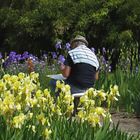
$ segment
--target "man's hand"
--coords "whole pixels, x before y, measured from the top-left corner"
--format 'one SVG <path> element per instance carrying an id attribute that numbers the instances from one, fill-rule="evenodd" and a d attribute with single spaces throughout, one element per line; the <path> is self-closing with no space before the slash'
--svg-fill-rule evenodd
<path id="1" fill-rule="evenodd" d="M 60 65 L 60 69 L 61 71 L 63 76 L 65 77 L 69 77 L 71 69 L 72 68 L 63 64 Z"/>

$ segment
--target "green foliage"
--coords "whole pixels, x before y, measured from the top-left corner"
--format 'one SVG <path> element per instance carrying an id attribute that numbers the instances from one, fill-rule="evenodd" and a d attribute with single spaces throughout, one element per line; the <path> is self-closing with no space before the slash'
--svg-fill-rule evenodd
<path id="1" fill-rule="evenodd" d="M 86 123 L 76 123 L 76 121 L 72 121 L 70 120 L 68 121 L 64 119 L 62 120 L 58 120 L 54 122 L 56 122 L 52 127 L 54 131 L 53 131 L 51 139 L 53 140 L 57 139 L 72 140 L 91 140 L 124 140 L 137 140 L 138 137 L 130 134 L 129 136 L 127 133 L 122 132 L 118 130 L 118 126 L 115 126 L 114 124 L 113 128 L 110 129 L 110 124 L 106 122 L 103 127 L 99 128 L 92 128 Z M 65 124 L 65 125 L 61 125 L 62 124 L 62 121 L 63 121 L 63 124 Z M 62 127 L 57 127 L 60 126 Z M 78 128 L 80 129 L 77 129 Z"/>
<path id="2" fill-rule="evenodd" d="M 117 72 L 106 74 L 108 73 L 101 73 L 99 80 L 99 81 L 96 82 L 96 86 L 94 86 L 98 89 L 102 87 L 104 87 L 105 90 L 108 90 L 110 85 L 113 84 L 117 84 L 119 88 L 120 97 L 118 102 L 116 103 L 118 104 L 114 104 L 113 107 L 119 107 L 120 109 L 124 109 L 128 112 L 132 113 L 133 111 L 136 115 L 140 115 L 139 105 L 140 101 L 140 85 L 139 87 L 140 81 L 140 71 L 137 73 L 130 72 L 126 71 L 124 72 L 119 69 L 115 71 Z"/>
<path id="3" fill-rule="evenodd" d="M 113 125 L 113 128 L 110 129 L 110 124 L 106 123 L 105 123 L 103 127 L 99 128 L 91 128 L 91 126 L 86 123 L 79 123 L 74 120 L 68 120 L 64 118 L 57 118 L 53 121 L 55 122 L 51 124 L 52 131 L 53 130 L 51 135 L 50 138 L 52 140 L 78 140 L 76 139 L 81 140 L 103 140 L 138 140 L 139 138 L 139 136 L 130 134 L 123 132 L 118 129 L 118 126 Z M 22 131 L 16 130 L 11 132 L 11 131 L 3 122 L 3 126 L 1 128 L 0 126 L 1 134 L 0 139 L 3 140 L 10 140 L 8 139 L 15 140 L 25 140 L 23 139 L 30 140 L 35 140 L 44 139 L 37 133 L 33 133 L 32 130 L 28 130 L 28 132 L 26 127 L 23 127 Z M 0 116 L 0 120 L 4 122 L 3 118 L 1 117 Z M 6 129 L 6 133 L 5 131 Z M 38 130 L 39 132 L 39 129 Z"/>
<path id="4" fill-rule="evenodd" d="M 15 0 L 12 1 L 1 1 L 0 10 L 0 30 L 2 38 L 3 38 L 0 42 L 1 49 L 2 51 L 4 46 L 6 50 L 14 50 L 21 51 L 25 50 L 32 51 L 37 53 L 39 49 L 51 49 L 54 44 L 56 39 L 59 38 L 65 42 L 69 41 L 71 37 L 79 32 L 86 35 L 90 46 L 94 45 L 94 46 L 99 48 L 104 47 L 110 48 L 121 47 L 124 37 L 133 41 L 130 42 L 138 42 L 139 46 L 139 29 L 140 25 L 139 21 L 140 13 L 140 5 L 138 0 L 131 1 L 119 0 L 100 1 L 92 0 L 82 0 L 78 1 L 72 0 Z M 125 34 L 130 35 L 132 36 L 126 36 Z"/>

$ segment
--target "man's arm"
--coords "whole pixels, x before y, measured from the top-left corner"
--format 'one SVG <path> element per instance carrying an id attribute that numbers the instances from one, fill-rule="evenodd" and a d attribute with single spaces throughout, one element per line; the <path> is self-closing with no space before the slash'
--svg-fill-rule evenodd
<path id="1" fill-rule="evenodd" d="M 99 71 L 100 70 L 96 71 L 95 76 L 95 80 L 98 80 L 99 78 Z"/>
<path id="2" fill-rule="evenodd" d="M 61 72 L 63 76 L 67 78 L 68 77 L 69 77 L 71 71 L 71 67 L 69 66 L 67 66 L 63 64 L 61 64 L 60 67 Z"/>

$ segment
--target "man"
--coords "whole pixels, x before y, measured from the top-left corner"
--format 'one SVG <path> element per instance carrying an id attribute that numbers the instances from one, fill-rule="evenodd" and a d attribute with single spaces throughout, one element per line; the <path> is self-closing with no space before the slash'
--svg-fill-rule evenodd
<path id="1" fill-rule="evenodd" d="M 67 78 L 65 81 L 65 83 L 69 84 L 71 87 L 71 93 L 77 93 L 82 92 L 93 86 L 95 82 L 98 78 L 98 75 L 99 63 L 95 54 L 87 47 L 88 45 L 88 43 L 85 37 L 78 35 L 71 41 L 71 46 L 72 50 L 69 51 L 68 54 L 67 58 L 64 63 L 65 64 L 61 64 L 60 68 L 63 76 Z"/>

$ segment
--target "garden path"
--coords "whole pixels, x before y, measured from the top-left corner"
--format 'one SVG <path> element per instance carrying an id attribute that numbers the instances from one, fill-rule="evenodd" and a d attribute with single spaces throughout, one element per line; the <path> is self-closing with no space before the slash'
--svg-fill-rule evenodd
<path id="1" fill-rule="evenodd" d="M 136 116 L 132 114 L 128 115 L 130 114 L 123 112 L 120 112 L 116 113 L 112 113 L 112 119 L 115 124 L 117 124 L 119 120 L 119 129 L 121 129 L 123 131 L 133 133 L 139 133 L 140 135 L 140 117 L 136 117 Z"/>

